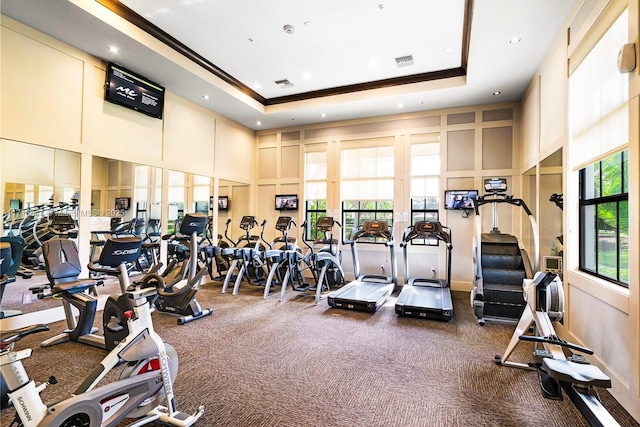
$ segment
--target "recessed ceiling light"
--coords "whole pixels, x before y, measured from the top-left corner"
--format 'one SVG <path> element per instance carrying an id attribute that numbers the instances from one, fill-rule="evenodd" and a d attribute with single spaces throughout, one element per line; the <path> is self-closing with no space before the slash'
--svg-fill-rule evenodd
<path id="1" fill-rule="evenodd" d="M 119 48 L 115 46 L 109 46 L 109 48 L 108 48 L 110 52 L 115 54 L 118 53 L 119 53 Z"/>
<path id="2" fill-rule="evenodd" d="M 452 47 L 447 47 L 444 52 L 447 54 L 449 54 L 453 52 L 454 50 L 454 48 Z"/>
<path id="3" fill-rule="evenodd" d="M 511 44 L 517 44 L 521 42 L 522 40 L 521 38 L 516 36 L 517 37 L 513 37 L 509 42 Z"/>
<path id="4" fill-rule="evenodd" d="M 256 122 L 257 126 L 261 126 L 261 121 L 258 121 Z"/>
<path id="5" fill-rule="evenodd" d="M 321 115 L 322 118 L 325 118 L 326 116 L 325 112 L 324 114 L 323 112 Z"/>
<path id="6" fill-rule="evenodd" d="M 252 37 L 251 39 L 250 37 L 246 40 L 248 40 L 248 42 L 252 43 L 254 41 Z"/>
<path id="7" fill-rule="evenodd" d="M 403 109 L 403 104 L 402 103 L 398 103 L 397 106 L 397 107 L 401 109 L 402 107 Z"/>
<path id="8" fill-rule="evenodd" d="M 305 21 L 303 25 L 306 27 L 311 27 L 312 25 L 313 24 L 309 21 Z"/>
<path id="9" fill-rule="evenodd" d="M 307 72 L 303 74 L 303 79 L 307 80 L 311 79 L 311 74 Z"/>
<path id="10" fill-rule="evenodd" d="M 378 61 L 374 59 L 373 59 L 369 61 L 369 68 L 374 69 L 378 67 Z"/>
<path id="11" fill-rule="evenodd" d="M 203 94 L 203 99 L 205 100 L 209 100 L 210 98 L 210 96 L 205 94 L 204 96 Z"/>
<path id="12" fill-rule="evenodd" d="M 261 87 L 261 84 L 259 83 L 254 83 L 253 86 L 253 88 L 258 89 L 262 88 Z"/>
<path id="13" fill-rule="evenodd" d="M 295 32 L 295 27 L 292 25 L 288 24 L 283 26 L 283 30 L 286 34 L 293 35 Z"/>
<path id="14" fill-rule="evenodd" d="M 384 7 L 384 4 L 380 3 L 382 4 L 378 4 L 378 7 L 381 11 Z"/>
<path id="15" fill-rule="evenodd" d="M 492 95 L 496 96 L 501 94 L 501 93 L 500 91 L 496 91 L 492 93 L 494 94 Z"/>

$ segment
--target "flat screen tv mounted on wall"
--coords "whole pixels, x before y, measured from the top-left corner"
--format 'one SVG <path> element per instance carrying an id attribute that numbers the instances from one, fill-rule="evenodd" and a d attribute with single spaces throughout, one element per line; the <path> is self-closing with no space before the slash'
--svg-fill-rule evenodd
<path id="1" fill-rule="evenodd" d="M 130 208 L 131 202 L 131 198 L 129 197 L 116 197 L 115 200 L 115 209 L 118 210 L 129 210 Z"/>
<path id="2" fill-rule="evenodd" d="M 478 190 L 445 190 L 444 196 L 445 200 L 445 209 L 454 209 L 466 210 L 473 209 L 473 199 L 476 199 L 478 196 Z"/>
<path id="3" fill-rule="evenodd" d="M 298 195 L 275 195 L 275 210 L 298 210 Z"/>
<path id="4" fill-rule="evenodd" d="M 165 88 L 150 80 L 136 74 L 116 64 L 108 63 L 106 72 L 105 93 L 104 97 L 106 101 L 126 107 L 140 112 L 162 120 Z"/>
<path id="5" fill-rule="evenodd" d="M 229 209 L 229 201 L 228 196 L 219 196 L 218 199 L 218 211 L 228 211 Z"/>

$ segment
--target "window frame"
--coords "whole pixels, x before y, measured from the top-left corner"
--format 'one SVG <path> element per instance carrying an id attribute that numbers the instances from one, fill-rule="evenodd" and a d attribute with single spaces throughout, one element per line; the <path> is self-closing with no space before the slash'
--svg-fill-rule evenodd
<path id="1" fill-rule="evenodd" d="M 342 201 L 342 222 L 343 226 L 342 237 L 342 243 L 345 244 L 351 237 L 352 231 L 361 226 L 363 222 L 361 214 L 373 215 L 373 220 L 385 220 L 391 229 L 393 226 L 393 222 L 394 200 L 385 199 L 387 200 L 363 200 L 359 201 L 349 200 Z M 355 214 L 356 216 L 354 224 L 354 227 L 349 230 L 347 219 L 347 214 Z M 390 209 L 381 209 L 379 206 L 380 203 L 388 203 L 392 204 Z M 359 207 L 355 209 L 346 209 L 344 205 L 348 203 L 356 205 Z M 371 203 L 375 203 L 375 209 L 371 209 L 363 208 L 363 204 L 369 204 Z M 376 239 L 376 241 L 368 242 L 366 243 L 377 244 L 384 244 L 384 241 Z M 379 214 L 390 215 L 390 219 L 383 218 L 379 218 Z"/>
<path id="2" fill-rule="evenodd" d="M 619 152 L 593 163 L 586 167 L 579 170 L 579 200 L 578 204 L 579 218 L 579 271 L 586 273 L 628 289 L 630 281 L 624 282 L 621 277 L 621 254 L 621 235 L 620 231 L 621 219 L 621 204 L 627 203 L 627 235 L 628 233 L 628 185 L 628 167 L 624 163 L 629 161 L 628 148 Z M 615 227 L 616 257 L 615 278 L 601 273 L 599 260 L 602 252 L 599 247 L 598 208 L 603 205 L 615 203 L 616 221 Z M 620 190 L 619 194 L 602 195 L 603 187 L 603 173 L 599 173 L 597 187 L 599 194 L 587 198 L 587 185 L 595 186 L 595 180 L 587 179 L 587 168 L 597 166 L 601 172 L 603 163 L 620 154 Z M 596 243 L 593 245 L 595 270 L 587 266 L 588 245 L 587 241 Z M 592 226 L 594 235 L 587 239 L 588 228 L 587 224 L 593 216 L 587 214 L 587 208 L 595 208 L 594 222 Z M 629 267 L 627 262 L 627 276 Z"/>

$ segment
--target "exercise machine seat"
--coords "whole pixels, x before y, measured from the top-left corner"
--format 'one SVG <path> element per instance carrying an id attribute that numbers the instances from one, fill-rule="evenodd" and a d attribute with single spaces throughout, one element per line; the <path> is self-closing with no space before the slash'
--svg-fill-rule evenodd
<path id="1" fill-rule="evenodd" d="M 74 241 L 67 239 L 54 238 L 44 242 L 42 247 L 45 260 L 46 272 L 48 278 L 52 286 L 53 293 L 68 292 L 72 293 L 81 292 L 90 287 L 95 286 L 95 281 L 89 281 L 77 280 L 82 270 L 77 247 Z"/>
<path id="2" fill-rule="evenodd" d="M 545 358 L 542 363 L 541 369 L 545 371 L 551 377 L 559 381 L 597 387 L 608 388 L 612 387 L 610 378 L 595 365 L 578 363 L 568 360 Z"/>

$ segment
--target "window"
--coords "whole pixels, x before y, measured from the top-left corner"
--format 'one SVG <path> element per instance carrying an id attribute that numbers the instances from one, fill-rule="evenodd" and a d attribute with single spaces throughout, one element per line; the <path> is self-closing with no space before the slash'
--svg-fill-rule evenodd
<path id="1" fill-rule="evenodd" d="M 393 225 L 393 200 L 384 200 L 382 201 L 344 201 L 342 205 L 343 213 L 344 235 L 343 240 L 350 238 L 352 231 L 363 225 L 365 221 L 375 220 L 386 221 L 390 227 Z M 371 238 L 371 243 L 378 243 Z M 382 239 L 380 243 L 385 243 Z"/>
<path id="2" fill-rule="evenodd" d="M 410 164 L 411 182 L 411 224 L 415 224 L 416 221 L 439 221 L 439 203 L 440 185 L 439 181 L 440 167 L 439 142 L 432 142 L 428 143 L 411 144 L 411 156 Z M 414 239 L 411 244 L 434 245 L 438 245 L 438 239 L 431 239 L 428 241 L 424 239 Z"/>
<path id="3" fill-rule="evenodd" d="M 173 233 L 175 229 L 175 223 L 184 216 L 185 190 L 185 172 L 169 171 L 168 178 L 168 232 Z"/>
<path id="4" fill-rule="evenodd" d="M 367 141 L 351 141 L 343 143 L 341 167 L 343 238 L 348 239 L 351 234 L 352 230 L 360 226 L 367 220 L 384 220 L 393 226 L 394 153 L 393 138 L 381 138 Z"/>
<path id="5" fill-rule="evenodd" d="M 193 175 L 193 195 L 194 211 L 198 213 L 209 214 L 209 209 L 210 183 L 211 179 L 207 176 Z"/>
<path id="6" fill-rule="evenodd" d="M 628 13 L 626 9 L 606 31 L 575 69 L 570 78 L 570 113 L 571 137 L 570 164 L 578 176 L 579 198 L 579 266 L 580 270 L 628 288 L 629 278 L 628 241 L 628 152 L 625 148 L 629 140 L 628 75 L 620 73 L 616 66 L 618 48 L 628 41 Z M 603 159 L 604 153 L 616 153 Z"/>
<path id="7" fill-rule="evenodd" d="M 305 218 L 307 225 L 304 238 L 306 240 L 314 240 L 323 236 L 318 234 L 316 227 L 317 220 L 322 217 L 326 216 L 327 194 L 327 163 L 326 144 L 314 144 L 306 147 L 305 160 Z"/>
<path id="8" fill-rule="evenodd" d="M 579 269 L 627 287 L 629 283 L 628 232 L 628 150 L 621 152 L 580 170 L 580 198 L 579 202 L 580 220 L 580 256 Z"/>

